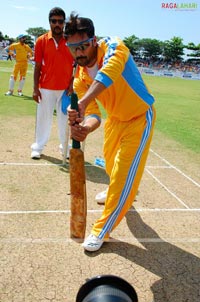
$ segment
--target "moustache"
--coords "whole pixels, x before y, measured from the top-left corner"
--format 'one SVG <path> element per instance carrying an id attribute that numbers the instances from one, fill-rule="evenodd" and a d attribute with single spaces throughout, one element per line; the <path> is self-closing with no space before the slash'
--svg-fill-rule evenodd
<path id="1" fill-rule="evenodd" d="M 62 29 L 58 26 L 57 25 L 54 29 L 54 30 L 59 29 L 60 30 Z"/>
<path id="2" fill-rule="evenodd" d="M 82 59 L 86 59 L 88 57 L 84 56 L 80 56 L 75 58 L 77 59 L 76 60 Z"/>

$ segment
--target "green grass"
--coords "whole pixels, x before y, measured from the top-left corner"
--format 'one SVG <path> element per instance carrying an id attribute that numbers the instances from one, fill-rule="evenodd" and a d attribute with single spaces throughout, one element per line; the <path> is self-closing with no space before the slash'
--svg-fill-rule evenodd
<path id="1" fill-rule="evenodd" d="M 33 116 L 35 115 L 36 105 L 32 98 L 33 86 L 33 68 L 31 64 L 29 64 L 26 80 L 23 91 L 24 96 L 22 97 L 17 96 L 18 81 L 16 81 L 14 95 L 12 96 L 6 96 L 4 95 L 6 91 L 8 91 L 9 84 L 9 80 L 14 64 L 14 62 L 6 61 L 0 61 L 0 83 L 1 81 L 0 90 L 0 115 L 9 116 Z"/>
<path id="2" fill-rule="evenodd" d="M 178 142 L 185 148 L 192 150 L 198 154 L 200 151 L 200 141 L 199 137 L 200 131 L 200 81 L 196 80 L 191 80 L 176 78 L 170 78 L 158 77 L 143 75 L 144 79 L 147 85 L 155 97 L 156 101 L 155 105 L 157 112 L 156 129 L 163 133 L 167 137 L 171 138 Z M 36 103 L 32 100 L 33 70 L 32 65 L 29 65 L 27 77 L 23 92 L 24 92 L 24 97 L 13 96 L 9 97 L 4 96 L 4 94 L 8 89 L 9 78 L 13 67 L 14 62 L 0 61 L 0 79 L 1 83 L 0 88 L 0 115 L 9 116 L 23 116 L 27 115 L 31 116 L 35 115 Z M 103 117 L 106 116 L 105 112 L 101 106 Z"/>
<path id="3" fill-rule="evenodd" d="M 190 149 L 198 153 L 200 152 L 200 141 L 199 137 L 200 131 L 200 81 L 196 80 L 187 80 L 179 78 L 169 78 L 155 77 L 145 76 L 144 79 L 150 89 L 155 97 L 156 101 L 155 105 L 157 110 L 157 114 L 156 129 L 157 129 L 164 134 L 180 143 L 185 147 Z"/>

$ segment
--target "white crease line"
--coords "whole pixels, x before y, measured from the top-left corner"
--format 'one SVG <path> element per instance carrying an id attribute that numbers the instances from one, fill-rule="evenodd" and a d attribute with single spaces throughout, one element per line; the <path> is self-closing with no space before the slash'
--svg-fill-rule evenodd
<path id="1" fill-rule="evenodd" d="M 10 215 L 27 214 L 69 214 L 70 212 L 70 210 L 26 210 L 28 211 L 24 210 L 25 211 L 21 210 L 22 211 L 18 210 L 20 211 L 0 211 L 0 215 Z"/>
<path id="2" fill-rule="evenodd" d="M 157 153 L 151 149 L 150 150 L 151 152 L 163 161 L 168 165 L 174 169 L 183 176 L 189 180 L 194 184 L 199 187 L 200 187 L 200 184 L 198 183 L 190 177 L 184 173 L 179 169 L 173 165 L 168 161 L 161 156 Z"/>
<path id="3" fill-rule="evenodd" d="M 69 214 L 70 212 L 70 210 L 30 210 L 24 211 L 20 210 L 22 211 L 0 211 L 0 215 L 9 215 L 28 214 Z M 156 208 L 152 209 L 144 208 L 140 208 L 138 209 L 130 209 L 129 212 L 200 212 L 200 208 L 189 208 L 185 209 L 177 208 Z M 87 213 L 100 213 L 103 211 L 103 207 L 102 210 L 87 210 Z"/>
<path id="4" fill-rule="evenodd" d="M 184 243 L 198 243 L 200 242 L 200 238 L 148 238 L 123 238 L 125 237 L 120 238 L 116 237 L 118 238 L 111 238 L 107 241 L 105 242 L 120 243 L 129 243 L 127 244 L 134 243 L 179 243 L 177 242 Z M 37 244 L 54 243 L 59 244 L 57 243 L 63 244 L 75 242 L 80 243 L 84 240 L 79 239 L 63 238 L 2 238 L 1 240 L 0 238 L 0 243 L 7 244 L 18 244 L 16 243 L 25 244 Z"/>
<path id="5" fill-rule="evenodd" d="M 50 163 L 52 164 L 46 163 L 24 163 L 18 162 L 20 163 L 14 163 L 2 162 L 1 161 L 0 166 L 45 166 L 43 167 L 48 166 L 66 166 L 70 165 L 68 163 L 64 164 L 56 164 Z"/>
<path id="6" fill-rule="evenodd" d="M 168 189 L 160 180 L 156 177 L 147 169 L 146 170 L 159 184 L 171 195 L 181 203 L 185 208 L 189 209 L 189 206 L 188 206 L 175 194 Z"/>
<path id="7" fill-rule="evenodd" d="M 156 208 L 152 209 L 146 208 L 142 208 L 140 209 L 130 209 L 129 212 L 199 212 L 200 210 L 200 208 Z"/>
<path id="8" fill-rule="evenodd" d="M 51 166 L 58 166 L 65 167 L 65 166 L 69 167 L 69 163 L 64 164 L 60 164 L 46 163 L 20 163 L 22 162 L 16 163 L 12 163 L 4 162 L 2 163 L 1 161 L 0 166 L 28 166 L 26 167 L 33 166 L 44 166 L 42 167 Z M 88 167 L 99 167 L 99 168 L 101 167 L 91 164 L 86 164 L 83 166 Z"/>
<path id="9" fill-rule="evenodd" d="M 18 162 L 20 163 L 14 163 L 2 162 L 1 161 L 0 166 L 28 166 L 26 167 L 31 166 L 44 166 L 42 167 L 51 166 L 69 166 L 69 163 L 63 164 L 44 163 L 24 163 Z M 167 166 L 146 166 L 146 168 L 157 169 L 170 169 L 173 167 Z M 99 166 L 91 164 L 85 164 L 86 167 L 97 167 L 101 168 Z"/>
<path id="10" fill-rule="evenodd" d="M 155 169 L 172 169 L 172 167 L 170 166 L 164 166 L 166 165 L 162 166 L 163 165 L 157 166 L 153 166 L 147 165 L 146 168 Z"/>

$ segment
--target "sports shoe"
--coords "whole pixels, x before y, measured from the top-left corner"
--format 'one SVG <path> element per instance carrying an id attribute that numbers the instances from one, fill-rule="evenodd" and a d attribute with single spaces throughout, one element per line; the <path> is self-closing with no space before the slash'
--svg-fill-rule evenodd
<path id="1" fill-rule="evenodd" d="M 36 151 L 32 151 L 31 154 L 31 158 L 34 159 L 40 159 L 40 152 Z"/>
<path id="2" fill-rule="evenodd" d="M 18 96 L 23 96 L 23 95 L 22 91 L 18 91 Z"/>
<path id="3" fill-rule="evenodd" d="M 82 244 L 82 245 L 86 251 L 90 251 L 91 252 L 96 251 L 100 249 L 103 243 L 103 239 L 100 239 L 96 236 L 92 234 L 90 234 L 85 240 Z"/>
<path id="4" fill-rule="evenodd" d="M 13 92 L 11 91 L 7 91 L 5 94 L 5 96 L 9 96 L 13 95 Z"/>
<path id="5" fill-rule="evenodd" d="M 107 197 L 107 193 L 108 189 L 105 189 L 107 190 L 101 192 L 96 195 L 95 199 L 97 202 L 97 204 L 102 205 L 106 204 L 105 203 L 106 197 Z M 138 190 L 135 198 L 134 201 L 137 201 L 137 197 L 139 194 L 139 190 Z"/>
<path id="6" fill-rule="evenodd" d="M 108 189 L 106 189 L 106 190 L 101 192 L 96 195 L 95 199 L 97 202 L 97 203 L 101 205 L 105 204 L 106 196 L 107 198 L 107 193 Z"/>

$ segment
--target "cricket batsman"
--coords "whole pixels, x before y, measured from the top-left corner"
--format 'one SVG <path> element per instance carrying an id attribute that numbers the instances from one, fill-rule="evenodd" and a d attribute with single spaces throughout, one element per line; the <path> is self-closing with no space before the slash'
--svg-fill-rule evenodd
<path id="1" fill-rule="evenodd" d="M 99 250 L 104 242 L 109 238 L 110 234 L 119 224 L 133 204 L 143 173 L 148 155 L 154 127 L 156 114 L 154 106 L 154 98 L 145 84 L 130 52 L 121 39 L 117 37 L 106 37 L 97 42 L 94 27 L 92 20 L 88 18 L 80 17 L 72 12 L 66 24 L 65 31 L 65 36 L 67 44 L 78 66 L 74 79 L 74 89 L 77 94 L 79 99 L 78 104 L 79 113 L 72 109 L 68 109 L 69 120 L 71 127 L 71 133 L 73 138 L 80 141 L 84 141 L 88 134 L 96 129 L 99 125 L 100 121 L 97 112 L 98 100 L 106 110 L 107 114 L 104 133 L 104 155 L 106 172 L 109 175 L 110 181 L 105 202 L 105 206 L 102 214 L 92 227 L 91 234 L 87 237 L 82 245 L 85 250 L 91 252 Z M 85 120 L 83 125 L 79 124 L 83 121 L 83 117 L 90 111 L 90 115 Z"/>

